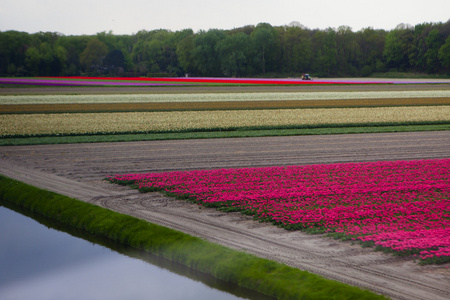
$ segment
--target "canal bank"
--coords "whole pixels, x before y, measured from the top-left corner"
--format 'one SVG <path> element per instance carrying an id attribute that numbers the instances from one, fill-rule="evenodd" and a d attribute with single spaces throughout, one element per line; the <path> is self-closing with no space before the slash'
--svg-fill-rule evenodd
<path id="1" fill-rule="evenodd" d="M 126 215 L 118 213 L 64 196 L 36 188 L 0 175 L 0 198 L 2 202 L 12 203 L 50 219 L 67 225 L 111 240 L 179 263 L 222 280 L 281 299 L 327 299 L 334 297 L 341 299 L 382 299 L 382 297 L 361 289 L 323 278 L 319 276 L 245 253 L 237 251 L 167 228 L 157 225 Z"/>
<path id="2" fill-rule="evenodd" d="M 0 228 L 5 229 L 0 232 L 0 270 L 7 270 L 0 273 L 0 299 L 5 300 L 25 299 L 42 300 L 56 299 L 67 300 L 89 299 L 93 300 L 152 299 L 177 300 L 196 299 L 235 300 L 241 299 L 258 300 L 274 300 L 261 294 L 219 280 L 181 265 L 141 251 L 113 242 L 47 219 L 8 203 L 1 203 L 0 208 Z"/>

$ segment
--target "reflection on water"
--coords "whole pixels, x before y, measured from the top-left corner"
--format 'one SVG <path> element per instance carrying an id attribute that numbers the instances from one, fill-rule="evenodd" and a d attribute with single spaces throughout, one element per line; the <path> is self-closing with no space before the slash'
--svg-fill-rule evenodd
<path id="1" fill-rule="evenodd" d="M 73 299 L 141 299 L 212 299 L 216 300 L 235 299 L 271 299 L 247 290 L 221 282 L 180 265 L 134 250 L 90 236 L 76 237 L 81 234 L 67 227 L 62 230 L 69 230 L 70 234 L 45 226 L 55 226 L 33 215 L 44 226 L 33 219 L 16 212 L 0 206 L 0 299 L 6 300 L 11 299 L 56 299 L 60 300 Z"/>

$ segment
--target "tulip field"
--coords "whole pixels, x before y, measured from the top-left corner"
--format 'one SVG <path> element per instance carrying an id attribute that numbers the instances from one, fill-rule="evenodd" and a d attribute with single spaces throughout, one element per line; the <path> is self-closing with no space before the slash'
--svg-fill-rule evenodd
<path id="1" fill-rule="evenodd" d="M 101 94 L 91 93 L 71 94 L 69 86 L 68 94 L 37 95 L 33 94 L 0 94 L 0 138 L 40 137 L 44 136 L 138 134 L 245 130 L 292 129 L 356 126 L 421 125 L 447 125 L 450 121 L 450 91 L 446 89 L 398 90 L 339 90 L 310 92 L 301 90 L 301 86 L 311 85 L 322 86 L 338 85 L 355 86 L 392 85 L 401 83 L 408 84 L 401 81 L 322 80 L 304 81 L 297 79 L 189 78 L 100 78 L 78 77 L 56 77 L 52 78 L 0 78 L 0 84 L 57 86 L 44 88 L 52 91 L 62 85 L 90 86 L 141 85 L 140 93 L 131 93 Z M 223 84 L 237 86 L 246 85 L 260 86 L 265 85 L 292 86 L 297 84 L 300 89 L 295 91 L 267 92 L 262 91 L 244 92 L 213 91 L 179 92 L 179 85 L 193 85 Z M 163 93 L 153 85 L 175 84 Z"/>
<path id="2" fill-rule="evenodd" d="M 271 222 L 288 230 L 303 230 L 313 233 L 327 233 L 333 236 L 361 242 L 365 246 L 372 246 L 379 250 L 384 250 L 400 255 L 414 255 L 422 264 L 450 262 L 450 159 L 436 160 L 395 161 L 256 168 L 206 170 L 140 174 L 130 174 L 110 176 L 105 178 L 111 182 L 136 187 L 143 191 L 162 191 L 172 196 L 189 200 L 208 207 L 215 207 L 224 211 L 238 211 L 253 216 L 257 220 Z"/>
<path id="3" fill-rule="evenodd" d="M 3 194 L 5 198 L 15 196 L 33 207 L 41 204 L 53 214 L 88 230 L 149 251 L 208 274 L 241 283 L 250 282 L 251 289 L 261 286 L 276 290 L 272 281 L 280 282 L 280 293 L 285 294 L 294 287 L 301 291 L 289 299 L 305 297 L 305 288 L 316 291 L 324 298 L 333 298 L 338 288 L 320 281 L 314 274 L 393 298 L 447 299 L 450 258 L 450 158 L 448 149 L 450 129 L 450 79 L 327 79 L 189 78 L 138 78 L 34 77 L 30 78 L 0 78 L 0 174 L 28 184 L 20 189 L 5 178 Z M 91 204 L 109 209 L 94 218 L 70 218 L 92 212 Z M 140 223 L 121 222 L 111 211 L 138 218 Z M 199 242 L 211 242 L 211 247 L 192 243 L 198 237 Z M 91 205 L 82 209 L 75 198 Z M 23 197 L 31 193 L 42 193 L 42 197 Z M 246 254 L 260 258 L 253 264 Z M 50 197 L 56 205 L 48 205 L 45 197 Z M 181 231 L 168 236 L 168 228 Z M 293 271 L 309 271 L 308 277 Z M 352 298 L 350 292 L 343 290 L 344 297 Z M 63 194 L 75 208 L 66 205 Z M 280 263 L 280 270 L 272 267 L 274 262 Z M 224 255 L 215 247 L 224 247 Z"/>
<path id="4" fill-rule="evenodd" d="M 427 99 L 444 100 L 450 97 L 450 91 L 442 90 L 432 90 L 428 91 L 359 91 L 347 92 L 343 91 L 335 92 L 265 92 L 239 93 L 188 93 L 140 94 L 80 95 L 14 95 L 0 96 L 0 104 L 41 104 L 86 104 L 93 103 L 97 104 L 104 103 L 167 103 L 200 102 L 204 103 L 213 102 L 244 102 L 267 101 L 303 101 L 312 100 L 316 101 L 333 100 L 369 100 L 378 101 L 388 99 Z"/>
<path id="5" fill-rule="evenodd" d="M 206 84 L 213 85 L 234 85 L 238 84 L 245 85 L 341 85 L 370 84 L 420 84 L 430 82 L 425 79 L 410 79 L 406 80 L 392 79 L 325 79 L 303 80 L 300 78 L 285 78 L 281 79 L 271 78 L 214 78 L 192 77 L 173 77 L 163 78 L 141 77 L 95 77 L 73 76 L 60 76 L 58 77 L 41 77 L 19 78 L 0 78 L 0 84 L 32 85 L 49 86 L 153 86 L 202 85 Z M 448 83 L 445 79 L 441 83 Z M 433 81 L 439 83 L 441 81 Z"/>
<path id="6" fill-rule="evenodd" d="M 212 85 L 232 85 L 237 84 L 250 85 L 288 85 L 311 84 L 392 84 L 397 82 L 391 81 L 374 81 L 330 80 L 303 81 L 300 79 L 269 79 L 247 78 L 145 78 L 141 77 L 127 78 L 88 77 L 74 76 L 70 77 L 44 77 L 22 78 L 0 78 L 0 84 L 32 85 L 45 86 L 171 86 L 207 84 Z"/>
<path id="7" fill-rule="evenodd" d="M 367 125 L 374 124 L 392 124 L 418 122 L 429 123 L 450 121 L 450 106 L 422 106 L 420 107 L 403 107 L 351 108 L 307 109 L 250 110 L 185 111 L 157 112 L 92 113 L 28 114 L 8 114 L 0 116 L 0 137 L 29 136 L 75 135 L 117 134 L 132 133 L 177 132 L 204 131 L 235 130 L 242 128 L 254 129 L 277 128 L 306 128 L 310 126 L 338 126 L 344 124 L 357 126 L 361 124 Z"/>
<path id="8" fill-rule="evenodd" d="M 116 78 L 57 77 L 53 78 L 0 78 L 1 85 L 82 86 L 141 86 L 151 92 L 136 93 L 98 94 L 93 93 L 49 95 L 17 94 L 0 94 L 0 139 L 78 135 L 101 135 L 198 132 L 206 131 L 261 130 L 318 128 L 426 124 L 447 126 L 450 122 L 450 92 L 448 88 L 416 89 L 426 82 L 419 81 L 371 80 L 322 80 L 304 81 L 296 79 L 142 78 Z M 303 230 L 315 233 L 324 233 L 402 255 L 414 255 L 423 263 L 441 263 L 450 261 L 450 159 L 438 160 L 381 162 L 240 169 L 229 169 L 149 174 L 130 174 L 107 177 L 112 182 L 136 186 L 143 191 L 158 190 L 226 211 L 238 211 L 252 215 L 258 220 L 272 222 L 289 230 Z M 301 86 L 308 85 L 388 85 L 405 84 L 402 90 L 340 89 L 311 92 L 299 90 L 243 92 L 211 91 L 187 93 L 177 91 L 178 86 L 201 85 L 295 85 Z M 154 90 L 156 86 L 169 86 L 165 93 Z M 416 90 L 408 90 L 407 84 L 415 84 Z"/>

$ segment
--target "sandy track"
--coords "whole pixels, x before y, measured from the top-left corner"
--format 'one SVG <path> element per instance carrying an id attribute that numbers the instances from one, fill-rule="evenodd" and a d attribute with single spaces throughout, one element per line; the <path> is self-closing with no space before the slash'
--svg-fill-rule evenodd
<path id="1" fill-rule="evenodd" d="M 450 295 L 450 271 L 447 266 L 419 266 L 409 258 L 400 258 L 334 240 L 318 235 L 309 235 L 299 232 L 289 232 L 266 223 L 259 223 L 238 213 L 222 213 L 165 197 L 158 193 L 142 194 L 123 186 L 113 185 L 101 180 L 104 176 L 118 173 L 155 172 L 178 170 L 248 167 L 384 160 L 441 158 L 450 158 L 450 131 L 434 132 L 370 134 L 253 138 L 140 142 L 0 147 L 0 173 L 34 185 L 131 215 L 263 257 L 271 259 L 339 281 L 368 289 L 395 299 L 448 299 Z"/>

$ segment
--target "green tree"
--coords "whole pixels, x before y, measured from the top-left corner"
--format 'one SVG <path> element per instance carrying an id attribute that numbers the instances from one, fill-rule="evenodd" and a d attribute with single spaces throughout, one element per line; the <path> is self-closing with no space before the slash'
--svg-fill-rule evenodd
<path id="1" fill-rule="evenodd" d="M 88 43 L 86 47 L 80 56 L 80 62 L 83 67 L 87 70 L 97 70 L 102 64 L 104 58 L 108 52 L 108 48 L 105 43 L 100 41 L 96 38 L 92 38 Z"/>
<path id="2" fill-rule="evenodd" d="M 147 52 L 147 41 L 150 40 L 150 33 L 144 30 L 143 30 L 136 33 L 133 37 L 133 44 L 131 56 L 132 57 L 133 67 L 134 71 L 138 73 L 148 73 Z"/>
<path id="3" fill-rule="evenodd" d="M 265 75 L 267 71 L 274 71 L 275 67 L 276 57 L 279 53 L 278 49 L 279 45 L 277 32 L 270 24 L 266 23 L 259 23 L 253 31 L 251 35 L 252 40 L 256 54 L 255 59 L 256 66 L 260 66 L 257 69 L 261 70 L 264 75 Z"/>
<path id="4" fill-rule="evenodd" d="M 228 33 L 229 35 L 233 35 L 239 33 L 243 33 L 247 35 L 251 35 L 251 34 L 255 28 L 255 26 L 251 25 L 245 25 L 247 26 L 231 29 L 233 30 L 229 30 Z"/>
<path id="5" fill-rule="evenodd" d="M 58 76 L 63 75 L 67 67 L 67 51 L 64 47 L 60 46 L 54 46 L 53 50 L 53 54 L 51 72 L 52 74 L 56 74 Z"/>
<path id="6" fill-rule="evenodd" d="M 301 26 L 288 26 L 280 38 L 281 42 L 281 46 L 283 53 L 282 58 L 283 72 L 292 74 L 307 73 L 311 72 L 311 63 L 313 55 L 312 42 L 309 30 Z"/>
<path id="7" fill-rule="evenodd" d="M 28 48 L 31 40 L 31 36 L 28 33 L 15 31 L 8 31 L 4 32 L 0 32 L 0 74 L 9 75 L 24 75 L 26 63 L 26 51 Z"/>
<path id="8" fill-rule="evenodd" d="M 345 75 L 356 76 L 358 72 L 356 67 L 357 65 L 357 58 L 359 49 L 356 38 L 355 34 L 349 26 L 340 26 L 336 32 L 336 67 L 338 75 Z"/>
<path id="9" fill-rule="evenodd" d="M 424 24 L 419 24 L 414 27 L 414 31 L 412 44 L 410 46 L 412 50 L 410 53 L 409 58 L 411 67 L 417 70 L 424 71 L 427 69 L 427 64 L 425 55 L 428 49 L 428 47 L 425 41 L 429 33 L 432 29 L 433 25 L 429 23 L 422 23 Z"/>
<path id="10" fill-rule="evenodd" d="M 194 47 L 192 55 L 194 66 L 199 73 L 199 75 L 208 76 L 220 76 L 221 74 L 220 61 L 216 47 L 218 43 L 226 37 L 224 31 L 216 29 L 211 29 L 206 32 L 202 31 L 193 39 Z"/>
<path id="11" fill-rule="evenodd" d="M 176 52 L 178 59 L 180 67 L 183 69 L 184 73 L 191 74 L 195 73 L 195 67 L 193 58 L 194 40 L 194 36 L 193 31 L 192 33 L 186 36 L 177 43 Z"/>
<path id="12" fill-rule="evenodd" d="M 177 68 L 178 64 L 176 54 L 176 47 L 175 40 L 176 36 L 173 32 L 166 30 L 156 30 L 152 32 L 153 34 L 148 49 L 150 71 L 154 73 L 158 72 L 167 73 L 171 73 Z"/>
<path id="13" fill-rule="evenodd" d="M 431 30 L 428 35 L 425 41 L 428 48 L 425 54 L 426 61 L 427 65 L 427 71 L 430 73 L 435 72 L 439 69 L 440 65 L 439 59 L 438 57 L 438 53 L 442 43 L 441 44 L 440 38 L 439 31 L 436 27 L 435 29 Z"/>
<path id="14" fill-rule="evenodd" d="M 438 52 L 438 57 L 443 67 L 447 68 L 447 74 L 450 70 L 450 35 L 445 41 L 445 42 L 440 48 Z"/>
<path id="15" fill-rule="evenodd" d="M 113 34 L 113 33 L 111 30 L 107 32 L 105 31 L 96 34 L 96 38 L 100 41 L 104 43 L 107 47 L 109 51 L 111 51 L 115 49 L 117 49 L 117 36 Z"/>
<path id="16" fill-rule="evenodd" d="M 220 62 L 221 68 L 222 73 L 226 76 L 238 76 L 246 74 L 247 70 L 247 62 L 249 54 L 250 37 L 244 33 L 240 32 L 239 33 L 229 36 L 222 40 L 218 42 L 216 47 L 218 54 Z"/>
<path id="17" fill-rule="evenodd" d="M 43 42 L 36 47 L 33 46 L 27 49 L 26 54 L 26 65 L 30 75 L 35 76 L 57 76 L 62 75 L 65 68 L 67 57 L 67 53 L 65 49 L 61 46 L 57 46 L 52 48 L 47 42 Z"/>
<path id="18" fill-rule="evenodd" d="M 382 30 L 375 30 L 370 27 L 362 30 L 356 33 L 356 42 L 358 46 L 356 61 L 355 67 L 362 73 L 363 68 L 367 66 L 368 68 L 368 73 L 361 75 L 368 75 L 372 72 L 382 72 L 386 71 L 386 67 L 385 60 L 383 54 L 385 46 L 386 31 Z"/>
<path id="19" fill-rule="evenodd" d="M 132 68 L 132 63 L 133 65 L 132 59 L 133 41 L 133 37 L 129 35 L 121 35 L 116 37 L 116 42 L 114 50 L 120 50 L 122 53 L 124 57 L 124 67 L 125 71 L 133 69 Z"/>
<path id="20" fill-rule="evenodd" d="M 335 74 L 337 66 L 337 55 L 336 32 L 330 28 L 325 31 L 317 31 L 314 36 L 316 52 L 315 65 L 315 69 L 319 76 L 330 76 Z"/>
<path id="21" fill-rule="evenodd" d="M 32 37 L 37 44 L 33 45 L 36 46 L 40 43 L 45 43 L 49 45 L 52 47 L 56 44 L 61 35 L 59 33 L 51 32 L 40 32 L 33 34 Z"/>
<path id="22" fill-rule="evenodd" d="M 30 75 L 35 76 L 39 75 L 39 71 L 40 61 L 41 60 L 39 51 L 40 50 L 35 47 L 31 47 L 26 50 L 25 56 L 26 54 L 26 64 L 27 68 L 30 73 Z"/>
<path id="23" fill-rule="evenodd" d="M 389 67 L 398 69 L 399 70 L 407 70 L 410 66 L 409 60 L 409 55 L 412 48 L 409 46 L 412 44 L 413 36 L 413 31 L 409 28 L 404 29 L 396 29 L 389 32 L 386 36 L 384 54 Z"/>
<path id="24" fill-rule="evenodd" d="M 139 67 L 139 71 L 142 73 L 152 72 L 155 73 L 160 72 L 160 68 L 158 64 L 161 58 L 162 54 L 162 49 L 163 45 L 161 41 L 150 37 L 146 39 L 137 40 L 138 41 L 133 48 L 133 60 Z"/>
<path id="25" fill-rule="evenodd" d="M 180 75 L 187 73 L 206 76 L 222 76 L 277 75 L 290 76 L 300 73 L 311 73 L 315 76 L 352 76 L 369 75 L 373 72 L 385 72 L 390 68 L 402 71 L 424 71 L 432 73 L 449 72 L 449 51 L 450 21 L 443 23 L 425 23 L 414 26 L 400 24 L 393 31 L 375 30 L 369 27 L 353 33 L 349 26 L 342 26 L 337 29 L 311 30 L 297 22 L 293 22 L 286 26 L 273 27 L 267 23 L 261 23 L 255 26 L 250 25 L 230 30 L 220 30 L 216 29 L 195 33 L 190 29 L 174 32 L 162 29 L 150 31 L 143 30 L 133 35 L 115 35 L 111 32 L 101 32 L 91 36 L 66 36 L 52 32 L 41 32 L 33 34 L 14 31 L 0 32 L 0 76 L 48 75 L 79 75 L 82 69 L 96 74 L 104 68 L 115 71 L 110 74 L 116 74 L 120 71 L 134 71 L 136 75 L 145 75 L 151 72 L 162 72 Z"/>
<path id="26" fill-rule="evenodd" d="M 164 46 L 163 42 L 157 39 L 152 39 L 146 43 L 146 56 L 148 63 L 150 72 L 152 73 L 156 73 L 161 72 L 161 69 L 160 64 L 162 64 L 163 56 L 163 46 Z"/>
<path id="27" fill-rule="evenodd" d="M 124 70 L 125 64 L 125 59 L 123 54 L 121 50 L 116 49 L 109 52 L 105 57 L 103 61 L 103 65 L 108 71 L 111 75 L 118 75 L 120 72 Z"/>
<path id="28" fill-rule="evenodd" d="M 42 42 L 40 45 L 39 50 L 40 57 L 39 68 L 39 75 L 47 75 L 51 73 L 51 69 L 55 68 L 57 66 L 52 66 L 53 60 L 53 56 L 52 49 L 51 45 L 46 42 Z"/>
<path id="29" fill-rule="evenodd" d="M 80 61 L 80 56 L 86 47 L 89 41 L 93 37 L 85 36 L 60 36 L 56 43 L 56 47 L 61 47 L 65 49 L 67 58 L 66 61 L 66 68 L 64 72 L 65 75 L 79 75 L 82 68 Z"/>
<path id="30" fill-rule="evenodd" d="M 134 37 L 135 41 L 133 45 L 131 56 L 136 69 L 141 73 L 145 73 L 149 72 L 154 73 L 180 73 L 179 64 L 177 56 L 177 42 L 183 38 L 185 34 L 183 33 L 179 34 L 166 30 L 161 29 L 148 32 L 149 31 L 139 31 Z"/>

